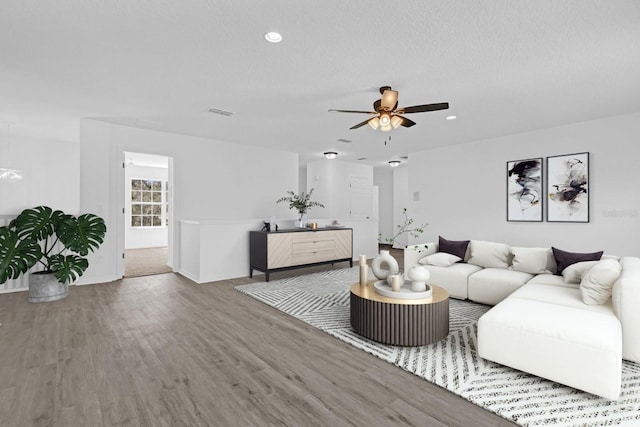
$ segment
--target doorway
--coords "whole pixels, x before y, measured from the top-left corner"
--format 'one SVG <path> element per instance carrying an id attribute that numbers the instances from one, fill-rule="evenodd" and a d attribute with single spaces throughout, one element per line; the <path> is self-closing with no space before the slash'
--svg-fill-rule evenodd
<path id="1" fill-rule="evenodd" d="M 129 152 L 124 153 L 124 277 L 135 277 L 173 272 L 169 262 L 169 231 L 171 210 L 170 183 L 170 158 L 166 156 Z"/>

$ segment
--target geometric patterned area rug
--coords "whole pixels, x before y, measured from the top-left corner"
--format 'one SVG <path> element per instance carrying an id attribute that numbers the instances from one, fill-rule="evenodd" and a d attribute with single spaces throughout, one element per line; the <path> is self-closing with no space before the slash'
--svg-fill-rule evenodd
<path id="1" fill-rule="evenodd" d="M 350 285 L 358 281 L 359 269 L 355 267 L 298 276 L 275 281 L 236 286 L 237 290 L 281 311 L 305 322 L 335 337 L 450 391 L 471 402 L 522 426 L 585 426 L 618 425 L 640 426 L 640 364 L 623 361 L 622 392 L 618 401 L 611 401 L 538 377 L 482 359 L 477 354 L 477 319 L 492 307 L 450 298 L 450 333 L 444 340 L 430 345 L 415 347 L 401 347 L 382 344 L 357 335 L 350 327 Z"/>

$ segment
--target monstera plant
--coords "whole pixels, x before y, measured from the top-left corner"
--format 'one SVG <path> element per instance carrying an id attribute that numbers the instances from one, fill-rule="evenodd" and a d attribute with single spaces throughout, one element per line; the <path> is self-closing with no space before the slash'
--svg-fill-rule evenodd
<path id="1" fill-rule="evenodd" d="M 0 285 L 8 280 L 17 278 L 39 263 L 43 269 L 43 273 L 51 273 L 59 283 L 67 285 L 83 275 L 89 264 L 85 256 L 97 249 L 103 241 L 106 231 L 105 221 L 98 216 L 88 213 L 76 217 L 45 206 L 40 206 L 25 210 L 7 226 L 0 227 Z"/>

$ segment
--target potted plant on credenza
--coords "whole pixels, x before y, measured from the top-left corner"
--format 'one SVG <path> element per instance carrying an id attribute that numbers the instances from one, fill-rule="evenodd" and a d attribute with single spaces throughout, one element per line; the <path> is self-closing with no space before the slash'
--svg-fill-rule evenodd
<path id="1" fill-rule="evenodd" d="M 308 193 L 303 191 L 299 194 L 297 194 L 292 191 L 287 191 L 288 195 L 280 198 L 275 203 L 288 202 L 290 209 L 294 209 L 299 212 L 298 226 L 304 229 L 307 225 L 307 212 L 310 208 L 315 206 L 324 208 L 323 204 L 319 202 L 310 200 L 313 193 L 314 189 L 312 188 Z"/>
<path id="2" fill-rule="evenodd" d="M 29 302 L 47 302 L 66 298 L 69 284 L 74 282 L 85 272 L 89 265 L 86 256 L 97 249 L 102 244 L 106 231 L 106 225 L 101 217 L 89 213 L 75 216 L 44 206 L 40 206 L 30 209 L 26 209 L 6 226 L 0 227 L 0 285 L 11 279 L 16 279 L 39 263 L 44 270 L 31 273 L 29 280 Z"/>

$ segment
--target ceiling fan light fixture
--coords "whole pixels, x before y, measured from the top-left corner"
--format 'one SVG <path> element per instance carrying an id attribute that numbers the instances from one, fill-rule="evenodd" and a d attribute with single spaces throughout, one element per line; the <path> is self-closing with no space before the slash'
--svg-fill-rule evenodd
<path id="1" fill-rule="evenodd" d="M 398 127 L 402 124 L 403 120 L 401 117 L 394 115 L 395 116 L 391 117 L 391 121 L 390 121 L 393 128 L 397 128 Z"/>
<path id="2" fill-rule="evenodd" d="M 399 160 L 392 160 L 387 163 L 393 168 L 394 168 L 400 165 L 401 163 L 401 161 Z"/>
<path id="3" fill-rule="evenodd" d="M 389 90 L 384 90 L 382 95 L 381 104 L 382 108 L 386 109 L 390 112 L 394 108 L 397 102 L 398 98 L 398 92 L 393 90 L 387 89 Z"/>
<path id="4" fill-rule="evenodd" d="M 382 86 L 380 89 L 381 97 L 373 102 L 373 110 L 368 111 L 362 110 L 329 109 L 328 112 L 334 112 L 364 114 L 373 115 L 374 117 L 363 121 L 349 128 L 351 130 L 360 128 L 368 124 L 375 130 L 379 128 L 382 132 L 387 132 L 400 126 L 407 128 L 413 127 L 417 123 L 403 116 L 406 114 L 420 113 L 444 110 L 449 109 L 449 103 L 445 102 L 411 106 L 398 108 L 398 91 L 391 90 L 391 86 Z"/>
<path id="5" fill-rule="evenodd" d="M 323 153 L 326 158 L 330 160 L 335 159 L 339 153 L 330 151 L 329 152 L 325 152 Z"/>

